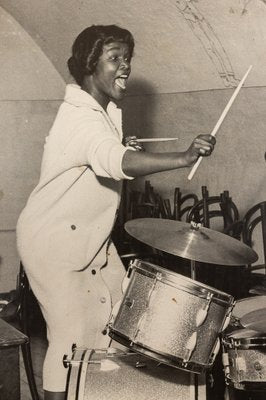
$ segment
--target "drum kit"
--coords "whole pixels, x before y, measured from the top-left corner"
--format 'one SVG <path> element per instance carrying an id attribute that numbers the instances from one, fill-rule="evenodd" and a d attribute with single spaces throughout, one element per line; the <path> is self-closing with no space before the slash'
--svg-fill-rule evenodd
<path id="1" fill-rule="evenodd" d="M 191 261 L 191 277 L 187 277 L 154 264 L 137 259 L 132 262 L 127 272 L 128 284 L 118 309 L 109 325 L 109 336 L 117 342 L 123 345 L 135 354 L 146 357 L 161 364 L 198 375 L 205 372 L 211 368 L 221 345 L 225 382 L 229 387 L 242 390 L 266 390 L 266 296 L 255 296 L 235 301 L 231 295 L 195 280 L 195 263 L 199 262 L 227 266 L 242 266 L 254 263 L 259 257 L 251 248 L 237 240 L 217 231 L 202 227 L 198 224 L 155 218 L 142 218 L 129 221 L 125 225 L 126 231 L 134 238 L 154 248 Z"/>

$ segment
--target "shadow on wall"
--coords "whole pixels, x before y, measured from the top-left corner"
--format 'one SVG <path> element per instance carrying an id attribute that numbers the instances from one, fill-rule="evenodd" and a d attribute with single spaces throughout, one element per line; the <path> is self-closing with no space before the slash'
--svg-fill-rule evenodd
<path id="1" fill-rule="evenodd" d="M 136 80 L 132 80 L 129 87 L 128 94 L 120 104 L 119 102 L 119 107 L 121 107 L 123 112 L 123 126 L 124 136 L 152 137 L 154 135 L 152 127 L 153 127 L 154 116 L 156 111 L 155 97 L 153 94 L 156 88 L 150 82 L 144 79 L 140 79 Z"/>

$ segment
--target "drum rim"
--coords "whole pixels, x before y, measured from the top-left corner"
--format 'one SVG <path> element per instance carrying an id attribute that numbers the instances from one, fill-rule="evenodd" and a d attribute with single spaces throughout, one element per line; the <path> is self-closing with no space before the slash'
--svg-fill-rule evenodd
<path id="1" fill-rule="evenodd" d="M 227 378 L 227 384 L 232 387 L 239 390 L 243 390 L 248 391 L 246 390 L 257 392 L 265 391 L 266 389 L 266 383 L 262 381 L 236 381 L 230 378 Z"/>
<path id="2" fill-rule="evenodd" d="M 189 372 L 193 373 L 200 374 L 211 368 L 213 364 L 201 364 L 189 361 L 187 362 L 187 366 L 193 367 L 190 369 L 183 365 L 183 360 L 179 357 L 172 356 L 169 354 L 157 351 L 155 351 L 151 348 L 144 346 L 140 343 L 135 342 L 129 339 L 129 337 L 121 333 L 114 329 L 115 328 L 110 327 L 109 332 L 109 336 L 113 339 L 128 347 L 128 348 L 141 354 L 144 354 L 158 361 L 179 369 Z M 161 359 L 155 357 L 157 354 Z"/>
<path id="3" fill-rule="evenodd" d="M 182 280 L 190 286 L 190 290 L 194 290 L 196 294 L 200 293 L 208 295 L 208 293 L 213 294 L 213 301 L 217 300 L 225 303 L 229 305 L 229 306 L 234 303 L 234 298 L 229 294 L 221 291 L 217 289 L 185 276 L 169 270 L 152 263 L 139 260 L 141 259 L 135 259 L 130 267 L 134 269 L 143 271 L 145 275 L 152 272 L 152 271 L 156 271 L 162 274 L 160 281 L 164 282 L 170 282 L 173 284 L 178 283 L 177 278 Z M 149 267 L 146 269 L 141 267 L 141 263 Z M 177 279 L 169 279 L 169 275 L 171 277 Z M 186 287 L 184 283 L 183 287 L 184 286 Z"/>
<path id="4" fill-rule="evenodd" d="M 223 341 L 224 345 L 229 347 L 229 349 L 233 349 L 237 348 L 238 349 L 246 349 L 244 350 L 260 347 L 258 348 L 265 347 L 266 347 L 266 335 L 264 336 L 257 337 L 239 338 L 236 339 L 231 336 L 231 333 L 230 336 L 223 338 Z"/>

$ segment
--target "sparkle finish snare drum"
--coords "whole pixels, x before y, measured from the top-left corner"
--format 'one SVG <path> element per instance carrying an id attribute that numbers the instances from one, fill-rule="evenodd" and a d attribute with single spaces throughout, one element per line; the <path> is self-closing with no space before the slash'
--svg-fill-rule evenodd
<path id="1" fill-rule="evenodd" d="M 129 283 L 117 313 L 109 327 L 109 335 L 115 340 L 136 351 L 149 356 L 159 361 L 191 372 L 200 373 L 212 366 L 220 345 L 219 334 L 225 329 L 229 322 L 234 301 L 232 296 L 196 281 L 153 264 L 135 260 L 131 266 Z"/>
<path id="2" fill-rule="evenodd" d="M 234 388 L 242 390 L 266 390 L 266 335 L 249 329 L 238 329 L 225 336 L 222 341 L 223 345 L 223 360 L 226 383 Z"/>

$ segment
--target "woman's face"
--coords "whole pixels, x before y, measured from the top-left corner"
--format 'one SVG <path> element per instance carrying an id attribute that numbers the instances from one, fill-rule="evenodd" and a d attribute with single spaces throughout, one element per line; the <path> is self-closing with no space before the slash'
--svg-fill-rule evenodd
<path id="1" fill-rule="evenodd" d="M 131 69 L 130 65 L 131 57 L 127 43 L 113 42 L 112 43 L 104 45 L 102 54 L 99 58 L 96 68 L 93 74 L 89 76 L 89 93 L 106 109 L 108 102 L 112 99 L 117 100 L 121 100 L 125 93 L 127 82 Z"/>

